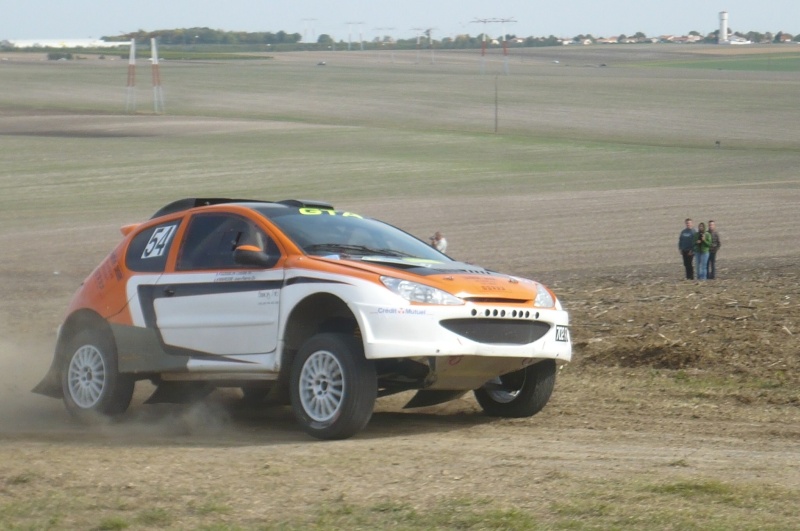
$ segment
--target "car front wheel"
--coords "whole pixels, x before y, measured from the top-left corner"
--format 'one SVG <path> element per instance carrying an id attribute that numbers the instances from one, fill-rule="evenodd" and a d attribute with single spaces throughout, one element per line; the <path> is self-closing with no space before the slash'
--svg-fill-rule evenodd
<path id="1" fill-rule="evenodd" d="M 371 418 L 377 394 L 377 378 L 374 364 L 365 358 L 361 342 L 351 336 L 340 334 L 326 333 L 315 335 L 302 346 L 293 362 L 291 374 L 291 403 L 294 414 L 305 431 L 312 436 L 321 439 L 345 439 L 361 431 Z"/>
<path id="2" fill-rule="evenodd" d="M 116 349 L 113 341 L 108 334 L 98 331 L 84 330 L 75 335 L 67 346 L 66 355 L 61 373 L 61 378 L 64 401 L 67 409 L 74 416 L 82 420 L 90 420 L 98 415 L 105 416 L 115 416 L 124 412 L 130 404 L 134 389 L 135 381 L 131 376 L 120 374 L 118 370 Z"/>
<path id="3" fill-rule="evenodd" d="M 497 417 L 516 418 L 530 417 L 541 411 L 548 401 L 554 388 L 556 372 L 556 365 L 554 360 L 545 360 L 520 370 L 496 378 L 474 391 L 475 397 L 486 414 Z"/>

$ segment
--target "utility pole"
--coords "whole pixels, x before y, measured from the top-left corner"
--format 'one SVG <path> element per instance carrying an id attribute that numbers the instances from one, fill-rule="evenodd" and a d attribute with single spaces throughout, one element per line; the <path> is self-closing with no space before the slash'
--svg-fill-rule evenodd
<path id="1" fill-rule="evenodd" d="M 434 48 L 434 44 L 432 36 L 433 29 L 434 30 L 438 28 L 428 28 L 425 32 L 428 38 L 429 45 L 431 52 L 431 64 L 435 64 Z"/>
<path id="2" fill-rule="evenodd" d="M 474 23 L 482 23 L 484 28 L 482 33 L 481 54 L 481 64 L 480 68 L 481 70 L 481 74 L 485 74 L 485 59 L 487 43 L 486 40 L 487 36 L 486 31 L 486 24 L 487 24 L 493 21 L 493 19 L 476 19 L 471 22 Z"/>
<path id="3" fill-rule="evenodd" d="M 135 39 L 131 39 L 130 44 L 127 82 L 126 95 L 126 112 L 136 112 L 135 74 L 136 54 L 136 46 Z"/>
<path id="4" fill-rule="evenodd" d="M 505 23 L 513 23 L 517 21 L 513 18 L 507 18 L 505 19 L 498 19 L 498 21 L 501 25 L 501 30 L 503 33 L 502 37 L 503 41 L 502 40 L 504 59 L 504 71 L 505 75 L 509 75 L 508 56 L 508 48 L 507 35 L 505 31 Z"/>
<path id="5" fill-rule="evenodd" d="M 481 73 L 484 74 L 486 47 L 486 38 L 485 25 L 488 24 L 497 23 L 501 24 L 502 39 L 502 43 L 504 59 L 504 71 L 505 75 L 509 75 L 508 60 L 508 48 L 507 37 L 503 24 L 517 22 L 513 17 L 510 18 L 494 18 L 476 19 L 471 22 L 476 23 L 480 23 L 484 24 L 484 28 L 481 52 Z"/>
<path id="6" fill-rule="evenodd" d="M 424 31 L 424 28 L 415 27 L 417 28 L 410 28 L 416 32 L 416 63 L 414 64 L 419 64 L 420 60 L 420 45 L 422 32 Z"/>
<path id="7" fill-rule="evenodd" d="M 389 40 L 391 55 L 391 62 L 393 63 L 395 62 L 394 51 L 394 39 L 391 35 L 388 35 L 390 42 Z M 373 29 L 376 31 L 393 31 L 397 28 L 393 27 L 378 27 Z"/>
<path id="8" fill-rule="evenodd" d="M 308 30 L 309 22 L 313 22 L 317 20 L 318 19 L 312 18 L 303 18 L 302 20 L 305 24 L 304 28 L 303 41 L 304 42 L 309 42 L 307 39 L 307 34 Z M 314 40 L 315 36 L 313 27 L 313 23 L 312 25 L 312 41 Z"/>
<path id="9" fill-rule="evenodd" d="M 360 46 L 361 51 L 364 50 L 361 26 L 364 23 L 360 21 L 350 21 L 352 22 L 347 22 L 348 26 L 348 51 L 352 50 L 351 49 L 352 33 L 352 26 L 357 25 L 358 27 L 359 39 L 361 43 Z"/>
<path id="10" fill-rule="evenodd" d="M 160 114 L 164 112 L 164 101 L 163 90 L 161 85 L 158 54 L 156 38 L 151 38 L 151 50 L 152 68 L 153 90 L 154 99 L 153 104 L 155 113 Z"/>

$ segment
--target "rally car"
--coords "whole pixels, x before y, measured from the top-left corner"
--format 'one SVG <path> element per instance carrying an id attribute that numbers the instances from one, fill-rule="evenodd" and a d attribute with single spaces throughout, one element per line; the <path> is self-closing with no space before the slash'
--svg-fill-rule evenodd
<path id="1" fill-rule="evenodd" d="M 220 387 L 240 387 L 245 399 L 289 404 L 306 433 L 321 439 L 343 439 L 358 433 L 367 425 L 378 397 L 411 390 L 417 391 L 405 407 L 429 406 L 457 398 L 471 391 L 488 416 L 525 417 L 539 413 L 553 393 L 557 364 L 572 359 L 568 317 L 554 294 L 540 283 L 453 260 L 412 235 L 386 223 L 315 201 L 291 200 L 278 201 L 190 198 L 167 204 L 145 222 L 122 227 L 123 240 L 84 281 L 72 299 L 59 330 L 52 367 L 33 392 L 63 399 L 68 411 L 80 419 L 123 414 L 130 405 L 136 380 L 149 380 L 157 387 L 147 403 L 195 399 Z"/>

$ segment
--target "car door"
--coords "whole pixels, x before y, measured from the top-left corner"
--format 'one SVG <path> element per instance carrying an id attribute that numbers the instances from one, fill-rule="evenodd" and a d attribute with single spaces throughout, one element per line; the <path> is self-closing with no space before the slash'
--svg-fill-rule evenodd
<path id="1" fill-rule="evenodd" d="M 155 324 L 166 351 L 173 354 L 200 356 L 231 356 L 272 353 L 276 350 L 278 333 L 280 292 L 284 276 L 283 268 L 274 266 L 279 262 L 280 254 L 278 247 L 266 232 L 249 219 L 229 213 L 199 213 L 191 217 L 183 237 L 174 270 L 159 277 L 152 291 L 152 308 Z M 272 259 L 269 266 L 259 269 L 234 263 L 233 254 L 236 247 L 247 244 L 255 245 L 265 250 Z"/>

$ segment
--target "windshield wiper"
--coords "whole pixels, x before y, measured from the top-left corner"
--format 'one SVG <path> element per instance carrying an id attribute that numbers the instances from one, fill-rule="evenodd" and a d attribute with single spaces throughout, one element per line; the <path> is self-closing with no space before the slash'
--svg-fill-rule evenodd
<path id="1" fill-rule="evenodd" d="M 375 249 L 361 245 L 329 243 L 320 243 L 306 246 L 304 250 L 309 253 L 318 252 L 341 252 L 347 254 L 374 255 L 382 256 L 409 257 L 414 255 L 404 252 L 386 248 L 382 249 Z"/>
<path id="2" fill-rule="evenodd" d="M 317 244 L 312 244 L 304 247 L 305 252 L 342 252 L 347 253 L 370 254 L 374 253 L 375 251 L 365 246 L 345 244 L 329 243 L 321 243 Z"/>
<path id="3" fill-rule="evenodd" d="M 417 257 L 416 255 L 402 251 L 385 248 L 375 250 L 377 254 L 385 256 L 402 257 Z"/>

